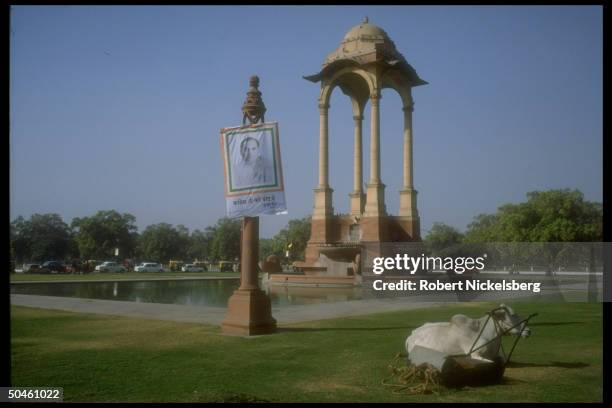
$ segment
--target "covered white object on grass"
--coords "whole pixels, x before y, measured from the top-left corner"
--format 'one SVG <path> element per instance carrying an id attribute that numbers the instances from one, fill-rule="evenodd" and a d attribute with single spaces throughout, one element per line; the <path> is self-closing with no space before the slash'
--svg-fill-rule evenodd
<path id="1" fill-rule="evenodd" d="M 519 334 L 525 337 L 529 336 L 530 332 L 526 325 L 518 325 L 522 327 L 513 327 L 523 319 L 509 307 L 503 304 L 491 313 L 491 318 L 487 315 L 476 320 L 460 314 L 453 316 L 449 322 L 427 323 L 412 331 L 405 344 L 408 355 L 412 362 L 412 352 L 415 346 L 419 346 L 439 352 L 446 356 L 470 354 L 470 350 L 476 350 L 469 356 L 476 359 L 492 361 L 500 357 L 504 358 L 501 348 L 501 335 L 500 330 L 508 330 L 508 334 Z"/>

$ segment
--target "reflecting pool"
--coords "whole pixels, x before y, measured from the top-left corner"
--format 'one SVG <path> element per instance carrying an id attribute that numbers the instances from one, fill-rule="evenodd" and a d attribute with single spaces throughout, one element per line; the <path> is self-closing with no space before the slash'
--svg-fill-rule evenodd
<path id="1" fill-rule="evenodd" d="M 227 301 L 239 284 L 239 279 L 213 279 L 209 280 L 174 280 L 102 282 L 44 283 L 11 284 L 11 294 L 23 294 L 113 300 L 203 306 L 226 307 Z M 262 287 L 265 292 L 269 294 L 273 306 L 343 301 L 361 298 L 361 288 L 317 288 L 283 287 Z"/>
<path id="2" fill-rule="evenodd" d="M 374 290 L 372 282 L 364 281 L 363 286 L 347 287 L 327 287 L 262 285 L 262 289 L 269 295 L 273 306 L 292 305 L 338 302 L 361 299 L 407 297 L 415 301 L 452 302 L 461 301 L 505 299 L 517 297 L 537 297 L 554 294 L 562 300 L 571 301 L 583 301 L 590 292 L 591 285 L 585 277 L 546 277 L 521 275 L 513 278 L 522 282 L 542 282 L 540 293 L 521 291 L 442 291 Z M 51 282 L 11 284 L 11 293 L 96 299 L 203 306 L 226 307 L 228 299 L 239 285 L 239 279 L 224 279 L 194 280 L 182 279 L 176 280 L 92 282 Z M 507 276 L 484 274 L 478 278 L 496 281 L 507 279 Z M 566 299 L 560 294 L 563 292 L 573 291 L 572 300 Z M 601 276 L 595 284 L 595 290 L 601 290 Z M 433 276 L 428 279 L 445 281 L 444 277 Z"/>

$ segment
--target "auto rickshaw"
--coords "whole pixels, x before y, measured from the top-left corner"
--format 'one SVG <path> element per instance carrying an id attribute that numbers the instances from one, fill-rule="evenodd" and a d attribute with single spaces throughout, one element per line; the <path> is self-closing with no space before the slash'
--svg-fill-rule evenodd
<path id="1" fill-rule="evenodd" d="M 173 272 L 180 272 L 184 262 L 175 260 L 170 260 L 169 263 L 169 269 Z"/>
<path id="2" fill-rule="evenodd" d="M 219 271 L 222 272 L 234 272 L 234 262 L 226 261 L 220 261 L 219 264 Z"/>

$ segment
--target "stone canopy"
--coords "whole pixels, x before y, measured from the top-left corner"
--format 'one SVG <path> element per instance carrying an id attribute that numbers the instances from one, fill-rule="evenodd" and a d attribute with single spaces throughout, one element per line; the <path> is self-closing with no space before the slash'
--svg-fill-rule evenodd
<path id="1" fill-rule="evenodd" d="M 427 84 L 399 52 L 387 33 L 379 27 L 369 23 L 366 17 L 363 22 L 348 31 L 337 49 L 326 57 L 319 73 L 303 78 L 321 85 L 318 101 L 319 115 L 319 172 L 318 183 L 314 191 L 314 204 L 311 222 L 311 235 L 306 248 L 304 271 L 335 275 L 339 274 L 348 278 L 359 271 L 357 257 L 350 263 L 348 257 L 360 255 L 358 249 L 368 247 L 368 251 L 378 253 L 383 250 L 383 243 L 396 242 L 421 242 L 420 231 L 420 220 L 417 208 L 417 192 L 414 187 L 413 168 L 413 128 L 412 123 L 413 103 L 412 88 Z M 329 182 L 329 131 L 328 120 L 331 95 L 336 87 L 349 97 L 352 108 L 353 132 L 353 189 L 349 194 L 350 214 L 338 214 L 333 209 L 333 190 Z M 382 180 L 381 170 L 380 127 L 380 112 L 382 93 L 384 88 L 391 88 L 399 94 L 402 102 L 402 112 L 404 119 L 402 161 L 403 182 L 399 195 L 399 210 L 397 215 L 392 215 L 387 212 L 385 196 L 385 185 Z M 369 177 L 364 189 L 362 132 L 365 109 L 369 102 L 370 110 Z"/>
<path id="2" fill-rule="evenodd" d="M 336 71 L 348 66 L 358 66 L 373 63 L 377 63 L 384 68 L 394 70 L 396 78 L 402 80 L 402 85 L 412 87 L 428 84 L 420 78 L 413 67 L 408 63 L 402 54 L 398 52 L 394 43 L 383 29 L 373 24 L 369 24 L 367 17 L 362 23 L 350 29 L 344 37 L 338 48 L 327 56 L 324 61 L 320 72 L 303 78 L 316 83 L 327 77 L 331 77 Z"/>

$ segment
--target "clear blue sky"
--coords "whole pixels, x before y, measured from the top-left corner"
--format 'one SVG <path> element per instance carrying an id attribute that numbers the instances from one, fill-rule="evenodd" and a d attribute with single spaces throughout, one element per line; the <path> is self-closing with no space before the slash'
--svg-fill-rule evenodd
<path id="1" fill-rule="evenodd" d="M 191 230 L 210 225 L 225 214 L 219 128 L 241 124 L 241 110 L 250 74 L 260 75 L 267 120 L 279 122 L 289 215 L 261 217 L 261 236 L 271 237 L 290 220 L 311 213 L 317 176 L 319 86 L 301 78 L 318 72 L 325 56 L 336 48 L 346 32 L 366 16 L 388 33 L 400 51 L 429 85 L 414 88 L 414 177 L 423 234 L 438 220 L 463 230 L 476 214 L 495 211 L 502 203 L 523 201 L 527 191 L 557 188 L 579 188 L 589 200 L 602 201 L 602 8 L 598 6 L 486 7 L 343 6 L 339 7 L 83 6 L 20 6 L 11 8 L 10 216 L 57 212 L 68 222 L 106 208 L 135 214 L 140 232 L 151 223 L 185 224 Z M 352 115 L 347 97 L 335 89 L 330 105 L 330 178 L 336 211 L 347 212 L 352 181 Z M 386 185 L 387 210 L 397 214 L 401 181 L 402 112 L 399 96 L 385 89 L 381 105 L 382 180 Z M 364 175 L 369 175 L 369 106 L 364 131 Z"/>

